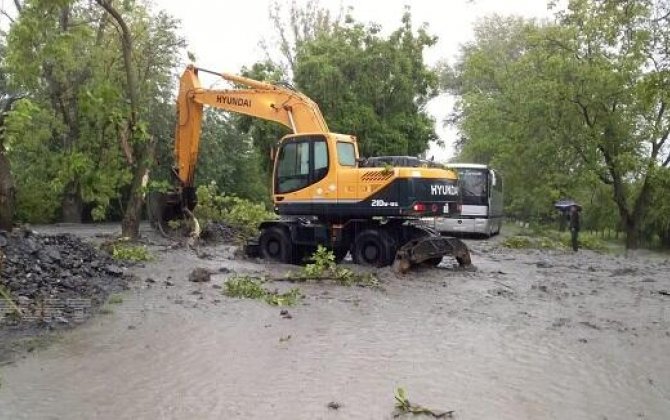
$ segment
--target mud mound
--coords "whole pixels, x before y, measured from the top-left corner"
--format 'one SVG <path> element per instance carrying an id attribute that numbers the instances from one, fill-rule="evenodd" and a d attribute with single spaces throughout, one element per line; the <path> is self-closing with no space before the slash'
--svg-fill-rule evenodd
<path id="1" fill-rule="evenodd" d="M 203 227 L 200 238 L 207 243 L 237 243 L 244 237 L 243 233 L 237 228 L 223 222 L 209 222 Z"/>
<path id="2" fill-rule="evenodd" d="M 50 327 L 67 325 L 85 320 L 90 315 L 91 311 L 102 304 L 110 293 L 126 288 L 128 278 L 124 274 L 124 268 L 109 256 L 71 234 L 43 235 L 27 230 L 21 230 L 10 233 L 0 230 L 0 329 L 20 329 L 26 327 Z"/>

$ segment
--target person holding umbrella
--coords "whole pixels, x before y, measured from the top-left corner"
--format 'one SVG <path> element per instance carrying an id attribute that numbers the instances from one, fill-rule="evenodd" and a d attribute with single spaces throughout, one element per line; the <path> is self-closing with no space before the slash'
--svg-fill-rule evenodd
<path id="1" fill-rule="evenodd" d="M 566 199 L 555 202 L 554 207 L 560 211 L 564 215 L 561 217 L 566 217 L 569 223 L 569 227 L 571 234 L 571 240 L 573 251 L 578 252 L 578 236 L 580 228 L 580 216 L 581 206 L 573 200 Z"/>

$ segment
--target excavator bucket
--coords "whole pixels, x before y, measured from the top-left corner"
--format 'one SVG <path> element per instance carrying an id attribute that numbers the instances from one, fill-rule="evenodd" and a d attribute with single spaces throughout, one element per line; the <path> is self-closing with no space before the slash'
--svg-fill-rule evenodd
<path id="1" fill-rule="evenodd" d="M 413 239 L 404 244 L 397 252 L 395 261 L 393 266 L 395 271 L 402 273 L 406 273 L 412 266 L 428 262 L 431 263 L 439 262 L 444 256 L 450 256 L 454 257 L 460 266 L 467 266 L 471 265 L 471 260 L 470 253 L 467 247 L 460 239 L 449 237 L 445 237 L 433 235 Z"/>

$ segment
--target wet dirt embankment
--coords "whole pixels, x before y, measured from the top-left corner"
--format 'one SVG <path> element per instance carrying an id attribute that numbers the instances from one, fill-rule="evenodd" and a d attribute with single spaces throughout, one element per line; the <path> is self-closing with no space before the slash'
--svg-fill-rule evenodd
<path id="1" fill-rule="evenodd" d="M 339 286 L 331 282 L 303 284 L 276 282 L 268 287 L 282 291 L 298 286 L 305 296 L 286 313 L 261 301 L 229 298 L 221 293 L 222 284 L 233 274 L 281 276 L 294 267 L 234 259 L 234 247 L 223 245 L 203 248 L 196 252 L 172 248 L 156 239 L 151 247 L 156 260 L 131 269 L 139 278 L 111 313 L 97 316 L 49 347 L 1 369 L 0 418 L 240 418 L 245 419 L 392 418 L 394 388 L 404 387 L 412 401 L 436 409 L 453 410 L 458 419 L 628 419 L 633 418 L 664 419 L 670 411 L 670 295 L 670 263 L 664 258 L 627 258 L 588 252 L 513 250 L 498 247 L 497 240 L 469 241 L 477 271 L 459 271 L 444 265 L 398 277 L 387 269 L 377 270 L 383 289 Z M 189 276 L 197 266 L 212 272 L 209 281 L 189 282 Z M 83 227 L 74 233 L 92 239 L 101 228 Z"/>

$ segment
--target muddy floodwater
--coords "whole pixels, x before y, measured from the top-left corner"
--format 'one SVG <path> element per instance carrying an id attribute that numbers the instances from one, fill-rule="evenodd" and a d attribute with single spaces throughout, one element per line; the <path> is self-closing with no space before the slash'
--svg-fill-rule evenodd
<path id="1" fill-rule="evenodd" d="M 295 267 L 234 259 L 232 246 L 203 247 L 197 253 L 168 247 L 156 240 L 150 247 L 156 260 L 131 269 L 138 277 L 122 300 L 76 329 L 61 334 L 49 347 L 29 353 L 0 368 L 0 419 L 393 419 L 395 388 L 403 387 L 411 401 L 438 410 L 454 410 L 455 419 L 669 419 L 670 411 L 670 262 L 663 256 L 614 256 L 585 251 L 575 254 L 565 251 L 509 250 L 498 246 L 499 238 L 488 240 L 468 240 L 476 271 L 455 270 L 449 263 L 399 276 L 386 269 L 376 271 L 384 289 L 346 287 L 331 283 L 310 284 L 272 283 L 279 291 L 299 286 L 305 297 L 285 314 L 261 301 L 236 299 L 222 295 L 221 286 L 232 273 L 282 275 Z M 115 233 L 116 226 L 41 228 L 48 232 L 68 230 L 96 241 L 96 234 Z M 210 282 L 189 283 L 188 274 L 198 266 L 215 271 Z"/>

